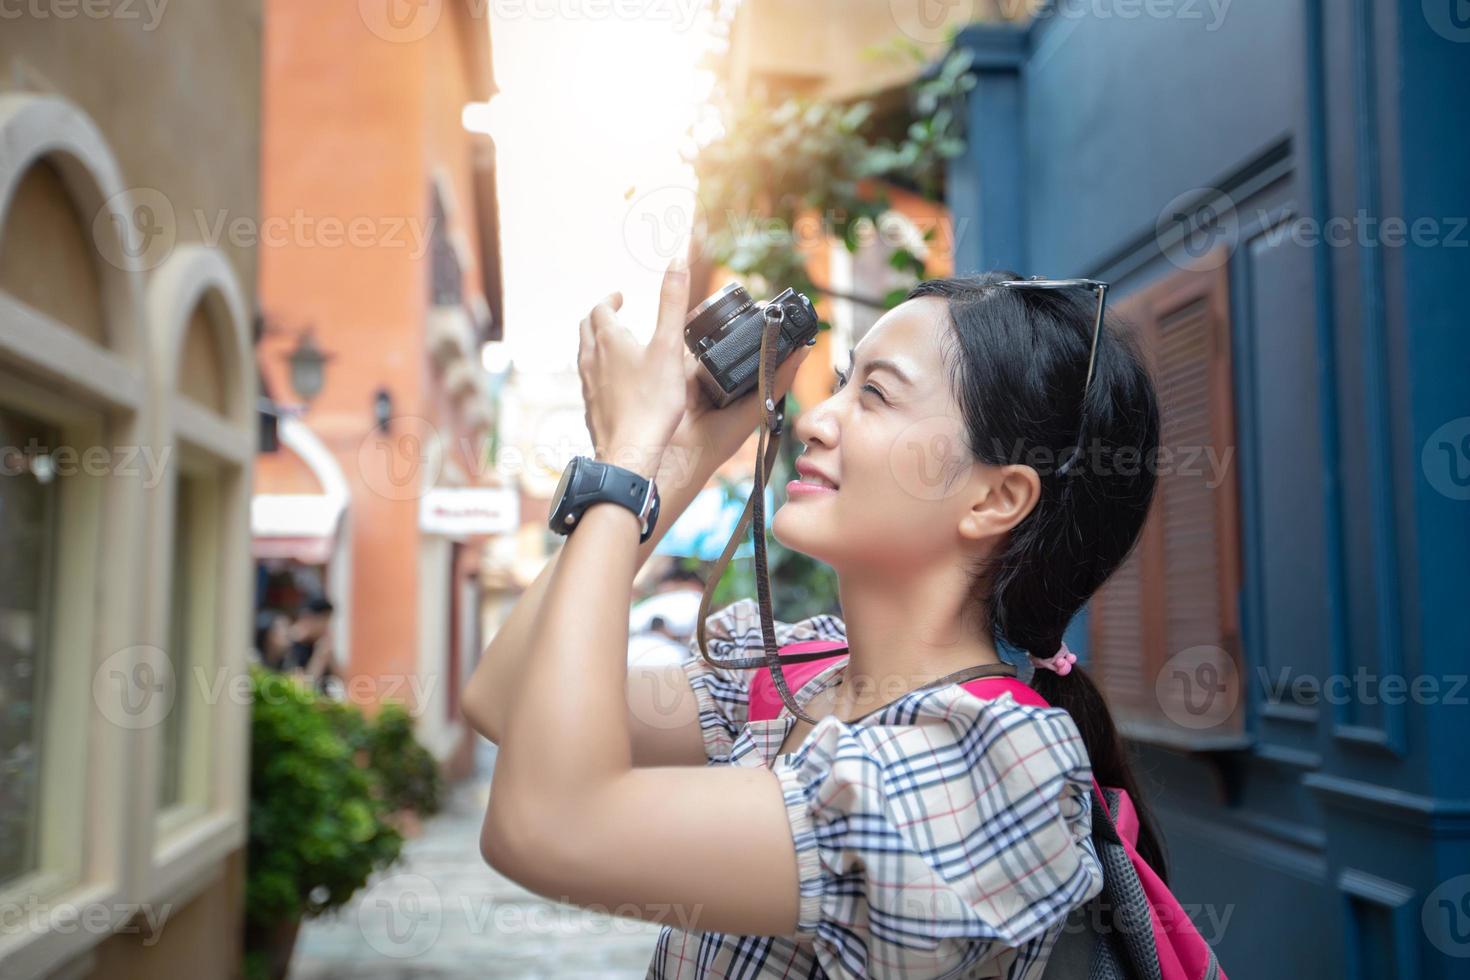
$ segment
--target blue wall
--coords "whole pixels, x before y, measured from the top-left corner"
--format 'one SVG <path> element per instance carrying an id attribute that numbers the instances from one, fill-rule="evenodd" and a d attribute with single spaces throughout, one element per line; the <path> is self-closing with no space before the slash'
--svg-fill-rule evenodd
<path id="1" fill-rule="evenodd" d="M 950 203 L 965 230 L 955 249 L 960 272 L 1008 266 L 1022 273 L 1106 278 L 1119 297 L 1179 270 L 1166 252 L 1175 215 L 1205 215 L 1198 236 L 1231 245 L 1229 264 L 1243 582 L 1238 600 L 1243 629 L 1249 747 L 1222 753 L 1137 746 L 1162 813 L 1181 901 L 1207 905 L 1216 922 L 1201 922 L 1232 978 L 1470 977 L 1470 684 L 1470 435 L 1470 23 L 1454 0 L 1254 0 L 1118 3 L 1063 3 L 1027 28 L 971 27 L 956 42 L 975 51 L 979 83 L 968 101 L 969 149 L 950 174 Z M 1362 674 L 1434 683 L 1438 692 L 1392 704 L 1392 692 L 1330 704 L 1267 698 L 1262 677 L 1354 678 Z M 1346 243 L 1329 247 L 1286 234 L 1293 221 L 1359 217 Z M 1429 221 L 1419 241 L 1400 241 L 1373 220 Z M 1085 623 L 1069 634 L 1085 649 Z"/>

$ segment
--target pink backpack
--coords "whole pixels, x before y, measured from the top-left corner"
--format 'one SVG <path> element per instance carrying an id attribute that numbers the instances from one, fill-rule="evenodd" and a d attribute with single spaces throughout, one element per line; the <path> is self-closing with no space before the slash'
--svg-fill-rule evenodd
<path id="1" fill-rule="evenodd" d="M 1138 816 L 1126 791 L 1100 787 L 1094 779 L 1092 836 L 1104 874 L 1104 890 L 1083 908 L 1073 912 L 1088 928 L 1066 928 L 1054 949 L 1045 976 L 1086 976 L 1093 980 L 1227 980 L 1212 951 L 1167 886 L 1137 853 Z M 845 654 L 846 645 L 839 641 L 805 641 L 781 647 L 781 655 L 835 650 L 832 657 L 782 665 L 788 688 L 794 691 Z M 962 683 L 965 689 L 979 698 L 992 699 L 1009 692 L 1018 704 L 1049 708 L 1049 704 L 1029 686 L 1012 677 L 983 677 Z M 784 705 L 767 669 L 755 672 L 750 683 L 748 715 L 751 721 L 774 719 Z M 1092 924 L 1109 921 L 1113 927 L 1101 933 Z"/>

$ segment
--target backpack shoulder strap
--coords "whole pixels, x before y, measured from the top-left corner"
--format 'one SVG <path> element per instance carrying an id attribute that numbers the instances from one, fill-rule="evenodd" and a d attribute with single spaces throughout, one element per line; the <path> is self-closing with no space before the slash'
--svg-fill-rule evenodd
<path id="1" fill-rule="evenodd" d="M 1031 687 L 1014 677 L 999 676 L 979 678 L 966 682 L 962 686 L 969 692 L 980 699 L 989 700 L 1010 692 L 1018 704 L 1036 707 L 1050 707 L 1049 703 Z"/>
<path id="2" fill-rule="evenodd" d="M 800 654 L 820 653 L 825 650 L 835 651 L 829 656 L 780 665 L 789 690 L 797 691 L 808 681 L 834 662 L 844 656 L 847 648 L 843 641 L 812 640 L 793 643 L 780 647 L 781 656 Z M 756 668 L 750 680 L 748 695 L 748 720 L 753 721 L 769 720 L 778 716 L 783 705 L 780 695 L 776 689 L 769 668 Z"/>
<path id="3" fill-rule="evenodd" d="M 781 656 L 835 650 L 829 657 L 782 665 L 782 672 L 793 692 L 845 654 L 846 644 L 840 641 L 813 640 L 789 644 L 780 648 Z M 963 687 L 977 697 L 989 700 L 1009 692 L 1019 704 L 1049 708 L 1049 703 L 1031 687 L 1015 677 L 980 677 L 964 683 Z M 768 670 L 757 669 L 752 676 L 749 688 L 749 720 L 755 721 L 778 717 L 782 704 Z"/>

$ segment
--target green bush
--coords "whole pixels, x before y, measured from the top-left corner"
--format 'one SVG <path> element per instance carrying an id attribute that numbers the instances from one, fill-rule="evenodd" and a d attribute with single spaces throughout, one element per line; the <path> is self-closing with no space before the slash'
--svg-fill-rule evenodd
<path id="1" fill-rule="evenodd" d="M 355 707 L 323 699 L 287 676 L 252 667 L 253 712 L 250 810 L 246 896 L 248 926 L 264 931 L 284 921 L 314 917 L 346 903 L 374 871 L 392 864 L 399 856 L 403 838 L 386 818 L 392 806 L 385 798 L 382 777 L 363 760 L 361 751 L 370 739 L 371 726 Z"/>
<path id="2" fill-rule="evenodd" d="M 442 804 L 443 782 L 438 764 L 429 751 L 420 744 L 414 736 L 413 720 L 405 706 L 391 701 L 381 707 L 377 717 L 365 734 L 365 745 L 369 764 L 381 777 L 385 799 L 392 810 L 412 809 L 422 817 L 438 812 Z"/>

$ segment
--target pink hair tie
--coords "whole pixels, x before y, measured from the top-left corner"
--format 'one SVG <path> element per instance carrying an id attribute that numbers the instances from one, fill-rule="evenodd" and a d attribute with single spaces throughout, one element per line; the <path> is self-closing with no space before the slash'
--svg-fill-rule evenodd
<path id="1" fill-rule="evenodd" d="M 1039 668 L 1051 670 L 1061 677 L 1068 674 L 1077 660 L 1076 655 L 1063 643 L 1057 653 L 1048 658 L 1042 658 L 1031 655 L 1032 662 Z"/>

